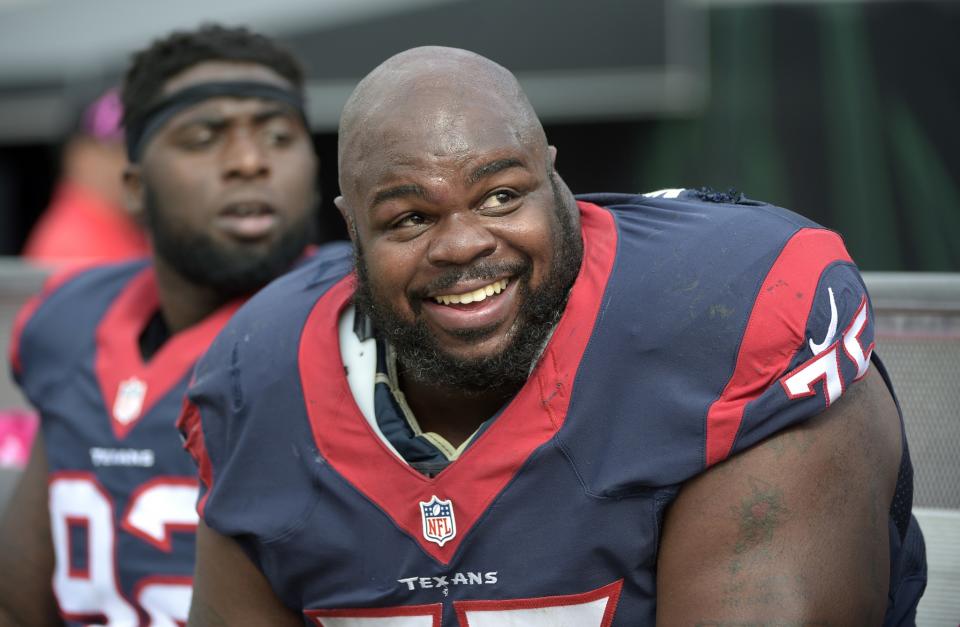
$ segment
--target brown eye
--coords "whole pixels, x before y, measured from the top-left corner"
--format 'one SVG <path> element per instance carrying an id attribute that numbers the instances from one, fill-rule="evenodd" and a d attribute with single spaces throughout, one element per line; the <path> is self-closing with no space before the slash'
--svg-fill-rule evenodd
<path id="1" fill-rule="evenodd" d="M 517 197 L 515 193 L 505 190 L 499 190 L 486 197 L 481 205 L 481 208 L 486 209 L 495 209 L 500 208 L 508 204 Z"/>
<path id="2" fill-rule="evenodd" d="M 275 120 L 264 129 L 264 133 L 267 143 L 272 146 L 285 146 L 291 144 L 294 140 L 295 136 L 290 123 L 280 120 Z"/>
<path id="3" fill-rule="evenodd" d="M 410 214 L 399 220 L 394 224 L 394 228 L 403 228 L 418 227 L 426 224 L 426 218 L 420 214 Z"/>
<path id="4" fill-rule="evenodd" d="M 213 143 L 216 137 L 216 133 L 212 128 L 205 126 L 193 126 L 188 128 L 180 135 L 179 144 L 188 149 L 201 149 Z"/>

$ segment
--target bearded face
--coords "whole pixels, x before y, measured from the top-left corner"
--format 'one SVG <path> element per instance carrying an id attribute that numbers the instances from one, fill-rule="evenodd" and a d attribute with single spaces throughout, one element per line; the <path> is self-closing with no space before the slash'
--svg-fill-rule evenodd
<path id="1" fill-rule="evenodd" d="M 292 221 L 285 224 L 269 242 L 259 242 L 255 245 L 222 240 L 204 229 L 193 229 L 165 213 L 159 206 L 153 191 L 148 188 L 145 193 L 145 214 L 155 253 L 182 276 L 196 284 L 212 287 L 224 296 L 230 297 L 253 293 L 288 270 L 314 239 L 315 228 L 311 211 L 294 216 Z"/>
<path id="2" fill-rule="evenodd" d="M 385 287 L 371 274 L 362 245 L 355 245 L 357 288 L 354 301 L 358 311 L 370 317 L 380 335 L 393 345 L 406 376 L 467 392 L 478 393 L 506 386 L 521 385 L 526 379 L 564 309 L 569 291 L 578 273 L 582 258 L 582 243 L 573 217 L 577 207 L 565 199 L 552 175 L 550 181 L 552 206 L 545 208 L 553 218 L 551 228 L 543 234 L 543 243 L 549 247 L 551 263 L 543 278 L 534 284 L 534 259 L 523 255 L 515 260 L 501 261 L 484 257 L 467 266 L 451 267 L 440 274 L 420 291 L 427 294 L 439 294 L 464 283 L 492 283 L 500 277 L 510 277 L 511 287 L 516 290 L 517 312 L 510 326 L 504 333 L 497 324 L 452 329 L 450 333 L 465 343 L 484 341 L 500 332 L 502 338 L 496 351 L 478 356 L 465 356 L 445 348 L 443 338 L 433 331 L 423 315 L 423 306 L 415 295 L 411 300 L 412 319 L 396 309 L 381 291 Z"/>
<path id="3" fill-rule="evenodd" d="M 283 101 L 240 94 L 209 97 L 176 113 L 151 135 L 138 160 L 129 167 L 125 179 L 132 212 L 142 218 L 149 232 L 158 262 L 196 285 L 210 287 L 226 297 L 253 292 L 289 268 L 312 239 L 317 198 L 317 161 L 310 135 L 299 110 Z M 165 96 L 207 84 L 256 83 L 281 90 L 294 91 L 295 87 L 269 67 L 250 62 L 204 61 L 170 78 L 163 87 Z"/>

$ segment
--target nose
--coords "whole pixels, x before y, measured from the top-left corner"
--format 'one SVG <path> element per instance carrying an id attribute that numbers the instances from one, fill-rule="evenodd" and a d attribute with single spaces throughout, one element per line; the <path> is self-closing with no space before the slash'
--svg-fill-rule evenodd
<path id="1" fill-rule="evenodd" d="M 224 146 L 223 165 L 223 172 L 224 178 L 252 179 L 267 176 L 270 171 L 269 159 L 266 147 L 259 142 L 255 134 L 244 129 L 235 129 Z"/>
<path id="2" fill-rule="evenodd" d="M 471 211 L 465 211 L 446 216 L 434 227 L 427 255 L 428 260 L 432 265 L 441 266 L 467 265 L 491 254 L 497 249 L 497 238 L 482 223 L 480 218 Z"/>

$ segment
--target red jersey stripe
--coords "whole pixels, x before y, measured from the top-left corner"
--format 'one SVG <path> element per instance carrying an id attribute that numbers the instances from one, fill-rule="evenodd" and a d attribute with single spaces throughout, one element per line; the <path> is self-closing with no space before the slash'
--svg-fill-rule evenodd
<path id="1" fill-rule="evenodd" d="M 793 357 L 804 342 L 807 322 L 821 274 L 833 262 L 851 260 L 839 235 L 823 229 L 805 228 L 795 233 L 786 244 L 764 279 L 755 301 L 739 348 L 734 371 L 719 397 L 709 408 L 706 421 L 706 466 L 711 466 L 727 458 L 730 454 L 740 427 L 746 405 L 757 398 L 786 371 Z"/>

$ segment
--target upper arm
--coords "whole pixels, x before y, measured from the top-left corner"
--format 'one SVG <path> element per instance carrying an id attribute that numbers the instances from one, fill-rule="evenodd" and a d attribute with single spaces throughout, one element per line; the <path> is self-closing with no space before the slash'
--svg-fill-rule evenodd
<path id="1" fill-rule="evenodd" d="M 55 561 L 49 523 L 47 480 L 47 464 L 42 435 L 38 433 L 27 465 L 0 521 L 0 626 L 30 625 L 39 627 L 61 625 L 51 584 Z"/>
<path id="2" fill-rule="evenodd" d="M 658 561 L 658 624 L 739 624 L 880 625 L 886 606 L 889 573 L 888 512 L 895 488 L 901 451 L 899 414 L 882 378 L 873 371 L 821 415 L 782 432 L 716 466 L 685 484 L 666 516 Z"/>
<path id="3" fill-rule="evenodd" d="M 268 625 L 279 627 L 304 625 L 303 618 L 284 606 L 272 589 L 265 576 L 232 536 L 252 536 L 251 526 L 246 524 L 249 516 L 256 518 L 270 509 L 249 507 L 249 493 L 243 488 L 251 475 L 244 474 L 253 464 L 270 462 L 269 450 L 256 451 L 257 461 L 249 459 L 240 466 L 240 477 L 222 489 L 221 466 L 216 463 L 236 452 L 239 445 L 234 439 L 247 423 L 236 419 L 233 413 L 233 368 L 224 368 L 223 364 L 233 364 L 233 329 L 229 324 L 199 361 L 177 425 L 183 435 L 186 449 L 197 463 L 201 495 L 197 505 L 200 518 L 196 534 L 196 552 L 192 599 L 188 622 L 191 627 L 257 627 Z"/>
<path id="4" fill-rule="evenodd" d="M 19 310 L 14 320 L 11 331 L 9 350 L 9 359 L 12 370 L 15 376 L 19 376 L 22 368 L 20 347 L 25 328 L 39 308 L 46 302 L 49 297 L 72 279 L 86 267 L 83 265 L 78 265 L 69 269 L 60 271 L 47 277 L 39 293 L 32 296 Z"/>
<path id="5" fill-rule="evenodd" d="M 303 625 L 303 620 L 281 603 L 262 574 L 233 539 L 222 535 L 211 529 L 201 521 L 197 530 L 197 549 L 193 596 L 188 625 L 192 627 L 259 627 L 266 624 L 275 627 L 297 627 Z"/>

